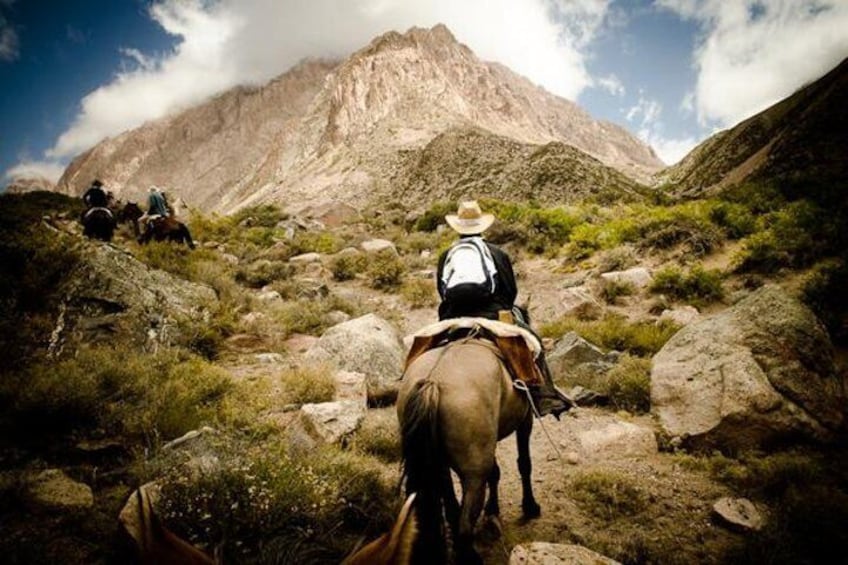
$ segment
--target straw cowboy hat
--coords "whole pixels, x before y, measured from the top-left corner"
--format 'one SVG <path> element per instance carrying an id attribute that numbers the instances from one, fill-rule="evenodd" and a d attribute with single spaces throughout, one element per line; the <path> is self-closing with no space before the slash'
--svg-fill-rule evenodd
<path id="1" fill-rule="evenodd" d="M 445 217 L 448 224 L 451 228 L 460 234 L 465 235 L 471 235 L 481 233 L 490 227 L 496 218 L 491 214 L 483 214 L 477 201 L 464 201 L 459 204 L 457 215 L 450 214 Z"/>

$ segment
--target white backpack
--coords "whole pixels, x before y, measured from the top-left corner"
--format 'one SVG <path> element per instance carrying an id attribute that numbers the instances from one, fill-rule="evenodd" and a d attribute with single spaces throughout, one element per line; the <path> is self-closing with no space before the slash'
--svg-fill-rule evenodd
<path id="1" fill-rule="evenodd" d="M 449 298 L 453 295 L 466 297 L 470 294 L 482 297 L 491 296 L 495 291 L 497 270 L 490 250 L 481 237 L 463 238 L 449 250 L 445 260 L 441 279 L 445 289 L 445 297 Z"/>

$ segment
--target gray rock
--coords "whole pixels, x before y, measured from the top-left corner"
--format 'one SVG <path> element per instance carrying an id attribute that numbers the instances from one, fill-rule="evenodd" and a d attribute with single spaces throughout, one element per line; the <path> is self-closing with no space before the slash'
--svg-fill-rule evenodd
<path id="1" fill-rule="evenodd" d="M 392 402 L 396 397 L 403 364 L 404 348 L 396 330 L 390 323 L 375 315 L 369 314 L 329 328 L 309 350 L 306 355 L 306 360 L 315 363 L 328 362 L 334 364 L 337 368 L 366 374 L 369 405 Z"/>
<path id="2" fill-rule="evenodd" d="M 652 282 L 653 278 L 648 269 L 641 267 L 636 267 L 622 271 L 615 271 L 604 273 L 600 275 L 601 279 L 608 281 L 627 283 L 631 284 L 637 289 L 641 289 L 646 287 Z"/>
<path id="3" fill-rule="evenodd" d="M 364 407 L 367 407 L 367 389 L 366 378 L 364 374 L 357 372 L 340 370 L 334 376 L 336 383 L 336 391 L 335 400 L 342 401 L 353 401 L 359 403 Z"/>
<path id="4" fill-rule="evenodd" d="M 289 259 L 289 262 L 295 264 L 301 264 L 303 265 L 311 263 L 316 263 L 321 261 L 322 257 L 319 253 L 311 252 L 294 256 Z"/>
<path id="5" fill-rule="evenodd" d="M 49 353 L 55 355 L 74 350 L 80 343 L 125 343 L 142 348 L 152 349 L 183 339 L 181 332 L 192 325 L 205 323 L 219 303 L 214 290 L 207 286 L 188 282 L 163 271 L 150 268 L 126 252 L 113 246 L 86 242 L 80 264 L 66 276 L 60 291 L 63 300 L 59 309 L 49 346 Z"/>
<path id="6" fill-rule="evenodd" d="M 713 515 L 719 523 L 726 525 L 730 529 L 743 532 L 748 531 L 758 531 L 764 526 L 765 521 L 762 515 L 753 503 L 747 499 L 743 498 L 737 498 L 723 497 L 716 502 L 713 507 Z"/>
<path id="7" fill-rule="evenodd" d="M 658 444 L 653 430 L 647 427 L 623 421 L 613 421 L 602 427 L 598 427 L 581 432 L 577 435 L 584 452 L 592 453 L 594 458 L 609 459 L 620 457 L 643 457 L 653 455 L 658 452 Z"/>
<path id="8" fill-rule="evenodd" d="M 378 253 L 387 250 L 396 255 L 399 254 L 393 242 L 383 239 L 373 239 L 362 242 L 359 246 L 367 253 Z"/>
<path id="9" fill-rule="evenodd" d="M 334 310 L 327 313 L 324 318 L 329 324 L 333 325 L 337 325 L 345 322 L 351 319 L 350 315 L 343 311 L 338 310 Z"/>
<path id="10" fill-rule="evenodd" d="M 543 542 L 532 542 L 515 545 L 510 555 L 509 565 L 552 565 L 556 564 L 579 565 L 620 565 L 620 563 L 580 545 L 568 544 L 558 544 Z"/>
<path id="11" fill-rule="evenodd" d="M 549 367 L 555 379 L 566 377 L 575 367 L 588 363 L 597 363 L 605 360 L 605 354 L 601 349 L 585 340 L 575 332 L 571 331 L 566 334 L 556 342 L 552 351 L 546 356 Z"/>
<path id="12" fill-rule="evenodd" d="M 694 307 L 689 305 L 671 309 L 667 309 L 662 312 L 659 319 L 661 321 L 670 321 L 683 327 L 700 319 L 700 312 Z"/>
<path id="13" fill-rule="evenodd" d="M 342 444 L 351 434 L 357 430 L 364 418 L 366 408 L 364 404 L 355 400 L 347 400 L 314 404 L 306 404 L 301 407 L 299 417 L 293 423 L 289 430 L 289 443 L 296 452 L 310 451 L 323 445 Z"/>
<path id="14" fill-rule="evenodd" d="M 264 364 L 268 364 L 275 365 L 284 363 L 284 358 L 281 354 L 277 353 L 269 352 L 256 354 L 255 353 L 254 357 L 259 363 Z"/>
<path id="15" fill-rule="evenodd" d="M 653 359 L 651 378 L 651 409 L 668 436 L 680 436 L 688 446 L 733 449 L 760 448 L 800 440 L 831 441 L 843 422 L 844 393 L 834 365 L 833 350 L 825 330 L 809 309 L 777 286 L 767 285 L 724 312 L 686 326 L 671 339 Z"/>
<path id="16" fill-rule="evenodd" d="M 282 297 L 278 291 L 272 290 L 266 290 L 258 293 L 256 297 L 259 301 L 267 303 L 274 302 L 282 302 Z"/>

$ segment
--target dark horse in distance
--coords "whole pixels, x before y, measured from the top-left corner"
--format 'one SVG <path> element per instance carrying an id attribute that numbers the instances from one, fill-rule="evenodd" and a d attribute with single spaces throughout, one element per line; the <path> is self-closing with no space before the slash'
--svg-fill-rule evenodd
<path id="1" fill-rule="evenodd" d="M 92 207 L 83 213 L 81 217 L 81 222 L 83 226 L 83 234 L 88 237 L 97 239 L 108 242 L 112 240 L 117 224 L 115 217 L 111 210 L 105 207 Z"/>

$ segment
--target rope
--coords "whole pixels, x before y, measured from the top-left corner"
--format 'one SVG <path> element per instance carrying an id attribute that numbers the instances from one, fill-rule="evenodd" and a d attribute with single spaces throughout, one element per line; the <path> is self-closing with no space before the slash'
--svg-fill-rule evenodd
<path id="1" fill-rule="evenodd" d="M 551 445 L 557 456 L 560 461 L 565 462 L 558 447 L 550 435 L 534 402 L 530 391 L 525 382 L 517 378 L 513 383 L 514 388 L 525 393 L 532 410 L 542 429 L 548 441 Z"/>

